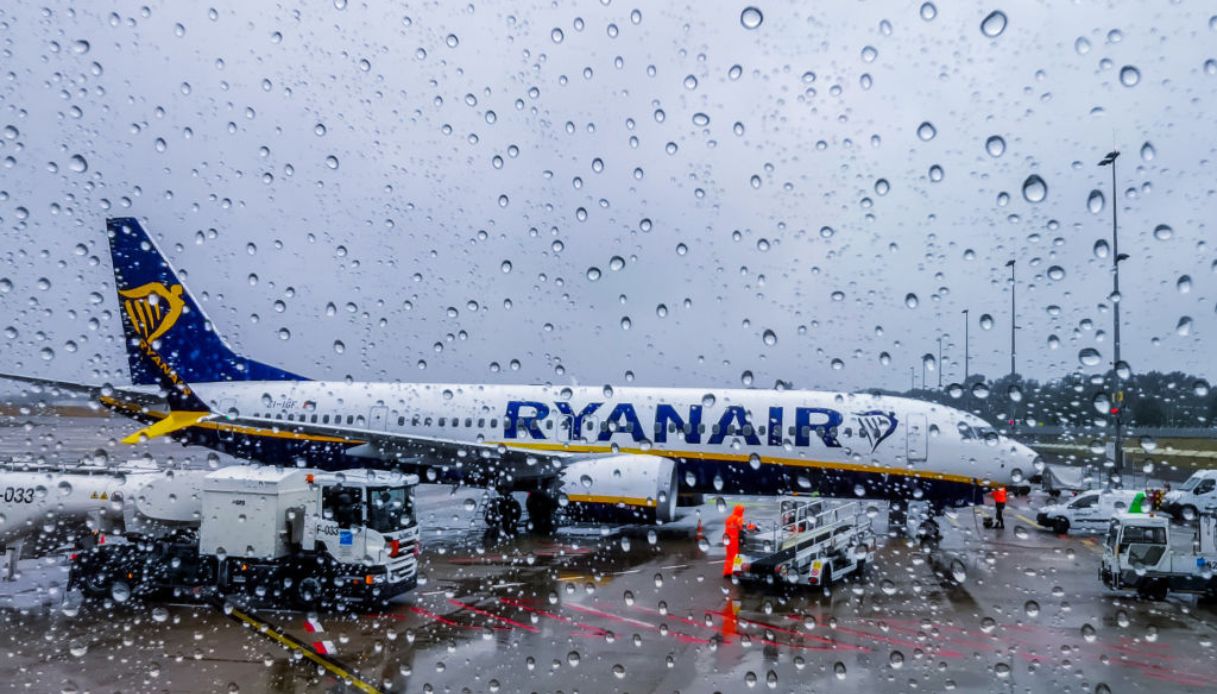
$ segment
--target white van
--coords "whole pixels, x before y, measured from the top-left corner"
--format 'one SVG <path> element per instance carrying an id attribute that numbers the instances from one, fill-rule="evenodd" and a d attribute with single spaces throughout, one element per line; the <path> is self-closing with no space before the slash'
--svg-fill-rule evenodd
<path id="1" fill-rule="evenodd" d="M 1080 494 L 1066 501 L 1041 507 L 1037 515 L 1037 523 L 1052 530 L 1058 534 L 1064 534 L 1072 530 L 1083 532 L 1106 532 L 1112 518 L 1121 513 L 1127 513 L 1138 495 L 1145 493 L 1137 490 L 1092 490 Z"/>
<path id="2" fill-rule="evenodd" d="M 1217 469 L 1207 469 L 1196 472 L 1177 489 L 1167 493 L 1163 499 L 1163 509 L 1170 513 L 1178 520 L 1194 520 L 1199 513 L 1217 513 Z"/>

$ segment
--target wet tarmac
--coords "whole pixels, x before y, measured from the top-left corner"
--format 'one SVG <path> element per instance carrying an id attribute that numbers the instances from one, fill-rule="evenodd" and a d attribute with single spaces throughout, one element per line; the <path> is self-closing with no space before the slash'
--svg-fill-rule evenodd
<path id="1" fill-rule="evenodd" d="M 686 509 L 678 522 L 662 527 L 604 525 L 565 527 L 554 538 L 488 535 L 478 518 L 479 491 L 424 486 L 419 492 L 419 517 L 424 529 L 423 584 L 376 614 L 313 614 L 323 631 L 310 631 L 307 614 L 252 608 L 262 623 L 256 627 L 208 606 L 161 603 L 79 606 L 63 599 L 64 559 L 23 560 L 18 582 L 0 585 L 0 680 L 7 689 L 34 691 L 342 691 L 350 689 L 426 692 L 665 692 L 818 691 L 1183 692 L 1210 688 L 1217 679 L 1217 608 L 1184 596 L 1157 603 L 1109 593 L 1098 580 L 1099 539 L 1091 536 L 1058 537 L 1036 527 L 1028 499 L 1013 500 L 1004 530 L 984 529 L 979 513 L 968 509 L 942 519 L 942 541 L 934 546 L 887 529 L 885 508 L 874 504 L 874 526 L 883 538 L 874 563 L 860 580 L 840 582 L 830 590 L 780 591 L 721 579 L 723 520 L 734 498 Z M 329 641 L 341 676 L 259 632 L 277 627 L 306 644 Z M 747 517 L 758 520 L 775 515 L 774 500 L 747 498 Z"/>

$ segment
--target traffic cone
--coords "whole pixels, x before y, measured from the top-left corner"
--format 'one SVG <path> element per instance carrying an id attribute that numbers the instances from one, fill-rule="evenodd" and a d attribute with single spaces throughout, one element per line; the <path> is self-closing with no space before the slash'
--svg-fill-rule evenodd
<path id="1" fill-rule="evenodd" d="M 695 534 L 695 539 L 699 540 L 704 539 L 703 526 L 701 516 L 699 511 L 698 513 L 697 519 L 697 524 Z"/>

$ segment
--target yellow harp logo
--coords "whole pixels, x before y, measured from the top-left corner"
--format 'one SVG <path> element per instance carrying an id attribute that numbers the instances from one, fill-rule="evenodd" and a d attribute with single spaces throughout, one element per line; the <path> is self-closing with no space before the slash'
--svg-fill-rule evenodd
<path id="1" fill-rule="evenodd" d="M 176 322 L 181 314 L 185 303 L 181 296 L 184 287 L 177 283 L 168 288 L 162 283 L 152 282 L 130 290 L 120 290 L 119 295 L 124 299 L 123 303 L 124 309 L 134 329 L 147 343 L 151 343 L 167 332 Z"/>

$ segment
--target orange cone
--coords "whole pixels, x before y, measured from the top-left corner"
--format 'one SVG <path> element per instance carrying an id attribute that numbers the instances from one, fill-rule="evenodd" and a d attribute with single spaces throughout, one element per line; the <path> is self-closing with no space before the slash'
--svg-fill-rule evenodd
<path id="1" fill-rule="evenodd" d="M 699 540 L 704 538 L 703 527 L 700 512 L 698 514 L 698 520 L 695 533 L 695 539 Z"/>

